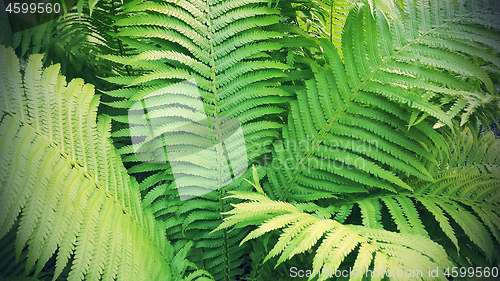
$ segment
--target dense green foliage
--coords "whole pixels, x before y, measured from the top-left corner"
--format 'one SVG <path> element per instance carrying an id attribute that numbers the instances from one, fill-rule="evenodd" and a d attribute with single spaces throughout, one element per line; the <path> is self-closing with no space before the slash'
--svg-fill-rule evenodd
<path id="1" fill-rule="evenodd" d="M 174 0 L 80 1 L 65 16 L 45 24 L 13 34 L 2 8 L 0 22 L 7 29 L 0 37 L 0 52 L 0 246 L 0 278 L 31 277 L 50 280 L 289 280 L 292 267 L 309 270 L 362 268 L 385 271 L 423 270 L 414 280 L 436 280 L 427 274 L 431 268 L 500 266 L 500 141 L 487 129 L 500 118 L 498 89 L 500 85 L 500 5 L 494 1 L 371 0 L 367 1 Z M 239 128 L 245 141 L 232 134 Z M 313 280 L 328 279 L 317 274 Z M 438 279 L 446 280 L 442 270 Z"/>

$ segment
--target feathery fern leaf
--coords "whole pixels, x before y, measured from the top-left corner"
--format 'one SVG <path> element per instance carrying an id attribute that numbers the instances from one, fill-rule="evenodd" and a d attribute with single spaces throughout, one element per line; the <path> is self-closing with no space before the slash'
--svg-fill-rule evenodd
<path id="1" fill-rule="evenodd" d="M 469 118 L 486 119 L 498 113 L 497 93 L 486 71 L 469 60 L 465 55 L 484 54 L 483 46 L 476 43 L 474 51 L 456 50 L 453 39 L 449 39 L 447 45 L 431 46 L 425 43 L 437 36 L 440 31 L 468 29 L 468 25 L 456 23 L 459 19 L 476 19 L 481 11 L 498 8 L 495 3 L 463 11 L 455 11 L 455 6 L 443 7 L 450 10 L 451 16 L 435 15 L 438 3 L 430 4 L 432 18 L 439 17 L 433 22 L 419 26 L 412 23 L 417 17 L 399 13 L 398 19 L 389 19 L 391 28 L 378 11 L 373 16 L 368 5 L 361 5 L 352 10 L 345 26 L 342 44 L 344 59 L 342 63 L 333 45 L 326 40 L 320 40 L 327 62 L 323 67 L 315 62 L 310 63 L 316 78 L 305 82 L 307 90 L 297 92 L 297 102 L 292 101 L 288 125 L 284 132 L 284 143 L 275 145 L 272 165 L 268 165 L 268 176 L 274 188 L 268 191 L 275 198 L 301 200 L 327 198 L 336 193 L 365 191 L 365 186 L 390 190 L 411 189 L 402 179 L 402 174 L 430 181 L 431 175 L 422 163 L 428 161 L 437 164 L 431 152 L 432 147 L 441 146 L 445 143 L 443 137 L 434 131 L 423 119 L 453 127 L 451 120 L 462 112 L 462 124 Z M 406 3 L 404 12 L 408 13 L 416 9 L 414 1 L 402 2 Z M 477 114 L 463 111 L 467 104 L 478 108 Z M 460 109 L 449 105 L 461 101 L 466 101 Z M 477 38 L 469 34 L 468 40 L 480 43 Z M 417 11 L 420 20 L 424 11 Z M 460 75 L 467 79 L 457 79 L 456 74 Z M 477 88 L 478 82 L 485 86 Z M 489 64 L 495 60 L 491 58 Z"/>
<path id="2" fill-rule="evenodd" d="M 279 137 L 279 130 L 283 125 L 282 116 L 286 111 L 286 104 L 292 94 L 280 88 L 279 79 L 284 78 L 291 67 L 277 60 L 269 60 L 270 53 L 282 49 L 284 33 L 275 28 L 279 22 L 279 11 L 270 7 L 267 0 L 236 1 L 206 1 L 166 0 L 162 1 L 137 1 L 125 6 L 126 11 L 116 23 L 119 30 L 118 38 L 132 48 L 125 56 L 102 56 L 108 60 L 130 66 L 133 70 L 130 76 L 107 79 L 133 88 L 125 88 L 106 93 L 120 100 L 107 105 L 128 111 L 126 116 L 114 116 L 115 120 L 123 124 L 112 136 L 119 138 L 132 138 L 133 144 L 119 148 L 124 160 L 132 166 L 128 171 L 133 174 L 143 173 L 148 176 L 139 179 L 145 205 L 150 205 L 156 216 L 166 220 L 167 233 L 179 249 L 186 241 L 183 235 L 196 231 L 204 233 L 196 235 L 190 258 L 212 273 L 216 279 L 233 279 L 239 273 L 236 269 L 242 261 L 244 249 L 239 249 L 236 242 L 246 234 L 232 236 L 207 233 L 221 222 L 220 213 L 230 206 L 222 199 L 226 190 L 251 187 L 240 178 L 252 174 L 247 169 L 249 161 L 265 153 L 261 148 L 269 141 Z M 178 201 L 196 197 L 194 203 Z M 218 189 L 217 194 L 206 193 Z"/>
<path id="3" fill-rule="evenodd" d="M 298 254 L 302 254 L 314 247 L 315 253 L 312 268 L 313 272 L 323 272 L 327 269 L 326 274 L 317 274 L 318 280 L 325 280 L 334 276 L 340 265 L 351 252 L 357 252 L 353 268 L 359 273 L 351 280 L 361 280 L 368 270 L 382 270 L 381 277 L 394 275 L 400 270 L 413 269 L 421 273 L 413 278 L 417 280 L 437 280 L 423 273 L 430 268 L 451 266 L 451 262 L 447 259 L 447 255 L 443 248 L 429 238 L 413 234 L 396 233 L 384 230 L 340 223 L 331 219 L 321 219 L 301 211 L 295 206 L 289 203 L 270 200 L 266 195 L 252 193 L 232 192 L 229 197 L 252 201 L 233 205 L 234 209 L 225 214 L 232 215 L 226 218 L 223 223 L 214 231 L 241 224 L 249 224 L 245 220 L 252 219 L 251 223 L 260 226 L 250 233 L 241 243 L 258 237 L 275 229 L 283 230 L 277 243 L 267 256 L 265 260 L 280 254 L 278 264 Z M 440 275 L 438 280 L 446 280 L 445 275 Z M 261 221 L 253 221 L 257 215 Z M 381 259 L 384 260 L 381 266 Z M 316 244 L 320 245 L 315 248 Z"/>
<path id="4" fill-rule="evenodd" d="M 439 242 L 460 266 L 484 265 L 499 257 L 499 253 L 496 249 L 499 242 L 500 227 L 498 213 L 500 200 L 500 180 L 495 168 L 497 153 L 492 157 L 488 157 L 497 147 L 500 140 L 494 139 L 491 132 L 482 135 L 480 139 L 475 139 L 468 129 L 460 130 L 456 140 L 449 141 L 449 147 L 442 149 L 447 151 L 452 150 L 449 161 L 443 161 L 441 168 L 434 171 L 435 182 L 418 181 L 410 184 L 414 192 L 403 192 L 399 194 L 376 192 L 366 196 L 360 196 L 349 202 L 360 207 L 363 227 L 393 231 L 405 234 L 414 234 L 429 238 Z M 477 251 L 479 258 L 466 260 L 458 257 L 468 254 L 468 250 Z M 334 207 L 345 206 L 345 201 L 332 202 Z M 393 221 L 395 228 L 384 222 Z M 384 218 L 387 214 L 391 219 Z M 382 210 L 383 205 L 387 211 Z M 464 160 L 471 161 L 467 164 Z"/>
<path id="5" fill-rule="evenodd" d="M 19 62 L 12 48 L 0 47 L 0 61 L 4 66 L 0 73 L 2 119 L 0 125 L 0 149 L 2 162 L 0 166 L 0 237 L 4 237 L 17 222 L 15 244 L 16 261 L 26 257 L 26 275 L 32 274 L 36 277 L 44 268 L 51 257 L 55 256 L 55 269 L 52 281 L 56 280 L 66 266 L 72 264 L 66 280 L 115 280 L 150 280 L 163 279 L 177 272 L 170 267 L 172 247 L 164 237 L 164 230 L 157 224 L 149 210 L 142 209 L 136 181 L 131 180 L 108 138 L 110 134 L 110 118 L 102 115 L 96 124 L 96 114 L 100 96 L 94 94 L 93 86 L 75 78 L 67 85 L 64 76 L 59 75 L 59 65 L 54 65 L 42 70 L 42 55 L 31 55 L 22 78 L 20 71 Z"/>

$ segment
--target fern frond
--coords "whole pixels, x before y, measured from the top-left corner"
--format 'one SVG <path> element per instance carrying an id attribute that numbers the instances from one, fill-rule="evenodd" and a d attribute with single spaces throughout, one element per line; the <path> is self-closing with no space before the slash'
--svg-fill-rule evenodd
<path id="1" fill-rule="evenodd" d="M 376 260 L 381 256 L 385 257 L 384 272 L 388 270 L 394 272 L 409 269 L 421 271 L 420 275 L 415 276 L 415 280 L 431 280 L 430 276 L 423 274 L 428 268 L 451 265 L 443 248 L 429 238 L 418 235 L 397 233 L 384 230 L 340 223 L 334 220 L 317 218 L 310 214 L 303 212 L 289 203 L 286 208 L 280 207 L 285 205 L 272 201 L 261 195 L 236 193 L 232 196 L 253 201 L 235 204 L 230 216 L 224 219 L 224 223 L 218 229 L 222 229 L 236 225 L 240 222 L 253 218 L 253 214 L 248 211 L 249 206 L 255 205 L 251 209 L 263 208 L 274 213 L 274 216 L 266 221 L 262 220 L 252 223 L 259 227 L 245 238 L 244 242 L 274 230 L 281 228 L 282 232 L 276 245 L 269 253 L 264 262 L 276 255 L 281 255 L 277 262 L 279 264 L 292 257 L 306 252 L 318 244 L 313 261 L 312 270 L 320 272 L 326 268 L 330 271 L 327 275 L 310 276 L 309 281 L 314 277 L 319 277 L 318 280 L 325 280 L 329 277 L 333 277 L 338 268 L 348 255 L 358 249 L 354 263 L 359 273 L 353 278 L 360 281 L 368 269 L 378 268 L 380 262 Z M 440 280 L 446 280 L 445 276 L 439 275 Z M 371 262 L 375 262 L 373 268 Z"/>
<path id="2" fill-rule="evenodd" d="M 278 52 L 286 45 L 281 41 L 286 35 L 279 27 L 280 12 L 270 6 L 267 0 L 201 2 L 188 0 L 156 0 L 152 1 L 138 1 L 124 6 L 125 11 L 115 25 L 119 30 L 118 39 L 128 44 L 131 49 L 124 55 L 106 55 L 101 58 L 128 66 L 141 75 L 109 78 L 108 81 L 132 87 L 136 92 L 120 89 L 105 94 L 119 98 L 109 106 L 128 111 L 128 116 L 114 116 L 113 119 L 130 128 L 113 132 L 113 137 L 127 137 L 133 141 L 120 149 L 124 161 L 131 163 L 130 174 L 148 173 L 147 179 L 155 173 L 167 175 L 162 180 L 141 182 L 145 194 L 143 204 L 151 206 L 159 218 L 166 220 L 167 234 L 176 244 L 178 250 L 189 236 L 195 241 L 188 256 L 199 266 L 209 271 L 219 280 L 236 279 L 244 251 L 239 250 L 236 237 L 244 236 L 248 229 L 242 228 L 235 232 L 221 235 L 209 234 L 211 225 L 215 227 L 222 221 L 219 213 L 229 209 L 229 202 L 223 200 L 226 190 L 244 190 L 252 187 L 242 179 L 252 175 L 247 169 L 249 162 L 266 153 L 261 149 L 268 141 L 278 139 L 287 103 L 294 96 L 280 87 L 280 81 L 292 70 L 290 66 L 277 59 L 267 58 L 274 52 Z M 188 203 L 187 199 L 195 198 L 199 205 Z M 196 253 L 210 251 L 206 256 Z M 198 229 L 203 233 L 192 236 Z"/>
<path id="3" fill-rule="evenodd" d="M 495 168 L 486 169 L 483 167 L 495 167 L 497 156 L 489 157 L 488 151 L 495 151 L 498 144 L 498 139 L 494 138 L 492 132 L 485 133 L 479 138 L 475 137 L 468 128 L 457 130 L 457 135 L 449 139 L 448 148 L 444 147 L 441 149 L 453 152 L 441 161 L 442 165 L 435 167 L 433 174 L 435 182 L 418 181 L 411 183 L 413 193 L 402 193 L 398 195 L 374 193 L 366 198 L 361 197 L 354 201 L 361 209 L 362 222 L 365 227 L 377 228 L 376 211 L 382 201 L 386 207 L 395 225 L 394 230 L 386 225 L 385 229 L 408 233 L 416 234 L 438 240 L 443 240 L 436 235 L 436 229 L 441 229 L 437 233 L 447 238 L 439 244 L 444 246 L 450 257 L 455 256 L 466 255 L 470 243 L 478 248 L 479 256 L 487 263 L 498 257 L 498 251 L 494 250 L 496 245 L 499 241 L 498 207 L 500 195 L 498 188 L 500 184 Z M 456 258 L 456 262 L 464 266 L 479 264 L 479 260 L 461 261 Z M 384 214 L 380 220 L 384 221 Z"/>
<path id="4" fill-rule="evenodd" d="M 264 262 L 279 254 L 277 265 L 311 249 L 315 252 L 313 262 L 313 270 L 320 272 L 326 268 L 336 270 L 345 262 L 345 257 L 355 252 L 354 266 L 363 269 L 361 276 L 370 270 L 388 271 L 422 270 L 419 276 L 411 276 L 417 280 L 430 280 L 436 277 L 424 275 L 425 269 L 455 263 L 461 266 L 486 265 L 498 259 L 499 254 L 494 245 L 498 243 L 500 230 L 498 209 L 500 180 L 487 170 L 478 170 L 474 173 L 459 173 L 467 163 L 459 161 L 452 168 L 445 162 L 442 168 L 432 172 L 436 179 L 432 182 L 420 181 L 411 184 L 413 191 L 395 194 L 384 191 L 370 193 L 369 195 L 350 198 L 348 203 L 343 200 L 330 200 L 330 206 L 322 211 L 335 214 L 334 218 L 343 217 L 341 209 L 352 209 L 349 204 L 356 204 L 360 207 L 363 226 L 347 224 L 335 220 L 318 217 L 320 207 L 315 204 L 295 204 L 274 202 L 264 194 L 232 192 L 230 196 L 247 201 L 235 205 L 233 210 L 225 213 L 230 216 L 215 230 L 251 225 L 259 226 L 244 238 L 243 243 L 281 229 L 280 236 L 275 246 L 268 254 Z M 491 132 L 485 133 L 478 141 L 469 130 L 457 130 L 459 134 L 456 139 L 450 139 L 447 147 L 443 147 L 443 151 L 454 151 L 448 158 L 475 159 L 483 159 L 487 150 L 496 148 L 498 140 L 493 138 Z M 477 260 L 461 259 L 460 255 L 469 256 L 476 251 Z M 483 165 L 487 165 L 496 161 L 496 156 L 484 161 Z M 448 241 L 443 241 L 443 236 L 436 235 L 436 226 Z M 266 216 L 254 215 L 253 210 L 257 213 L 266 212 Z M 388 212 L 380 209 L 382 204 L 387 208 Z M 396 226 L 380 223 L 390 221 Z M 388 220 L 384 217 L 390 214 L 393 220 Z M 440 274 L 438 278 L 445 280 L 445 276 Z M 359 274 L 353 279 L 360 280 Z M 482 149 L 478 156 L 478 146 Z M 306 212 L 317 212 L 312 215 Z"/>
<path id="5" fill-rule="evenodd" d="M 397 108 L 398 104 L 385 99 L 385 108 L 378 109 L 374 107 L 369 111 L 359 108 L 358 102 L 365 103 L 366 99 L 358 100 L 357 96 L 368 95 L 360 89 L 351 90 L 347 73 L 342 70 L 342 65 L 332 45 L 328 41 L 324 47 L 328 54 L 329 62 L 333 65 L 323 70 L 313 65 L 317 81 L 307 81 L 308 92 L 298 94 L 298 103 L 293 103 L 286 136 L 308 145 L 303 147 L 279 147 L 287 153 L 274 154 L 274 160 L 283 162 L 291 160 L 299 164 L 290 171 L 282 164 L 280 169 L 268 168 L 272 174 L 279 173 L 286 175 L 287 179 L 277 181 L 272 183 L 277 186 L 286 185 L 281 198 L 297 193 L 298 198 L 312 192 L 301 186 L 305 179 L 314 178 L 314 174 L 321 171 L 328 175 L 329 181 L 334 182 L 342 180 L 342 183 L 355 187 L 362 185 L 366 185 L 390 190 L 394 190 L 390 183 L 405 188 L 409 187 L 395 175 L 381 168 L 381 163 L 388 164 L 420 178 L 430 179 L 430 174 L 419 162 L 415 153 L 426 156 L 426 148 L 418 145 L 416 141 L 423 143 L 432 143 L 432 140 L 424 135 L 414 135 L 413 139 L 408 139 L 403 123 L 409 116 L 400 111 L 401 131 L 386 133 L 390 131 L 388 124 L 393 124 L 394 116 L 389 117 L 384 109 L 388 107 Z M 422 122 L 418 129 L 429 130 Z M 328 185 L 323 185 L 319 187 L 327 191 Z M 374 106 L 381 106 L 378 101 Z M 315 110 L 321 108 L 320 113 Z"/>
<path id="6" fill-rule="evenodd" d="M 96 114 L 100 96 L 94 94 L 93 87 L 80 79 L 74 80 L 66 85 L 65 77 L 58 75 L 58 65 L 42 69 L 40 54 L 31 57 L 25 71 L 24 88 L 20 87 L 22 80 L 19 71 L 19 64 L 12 48 L 0 47 L 0 59 L 11 66 L 0 70 L 2 105 L 2 117 L 0 125 L 2 169 L 0 180 L 0 197 L 2 209 L 0 220 L 0 237 L 4 237 L 15 225 L 16 229 L 15 250 L 17 260 L 26 258 L 23 252 L 27 251 L 26 273 L 36 276 L 42 271 L 51 257 L 55 257 L 53 280 L 57 280 L 65 267 L 70 266 L 67 280 L 97 280 L 104 279 L 137 280 L 155 280 L 172 274 L 170 266 L 172 249 L 150 211 L 142 209 L 136 181 L 131 180 L 109 140 L 110 118 L 103 115 L 96 124 Z"/>
<path id="7" fill-rule="evenodd" d="M 326 174 L 333 184 L 341 179 L 349 181 L 349 186 L 357 187 L 362 185 L 386 190 L 411 189 L 402 179 L 401 175 L 427 180 L 431 179 L 431 173 L 421 164 L 430 161 L 437 164 L 429 149 L 443 144 L 444 138 L 435 133 L 429 123 L 438 127 L 445 124 L 453 129 L 452 120 L 462 114 L 460 120 L 462 124 L 469 120 L 483 120 L 495 115 L 498 97 L 490 78 L 486 72 L 467 58 L 472 48 L 461 54 L 450 40 L 448 49 L 443 43 L 438 46 L 428 46 L 424 43 L 427 38 L 433 38 L 436 32 L 452 28 L 460 29 L 463 24 L 450 24 L 460 18 L 474 18 L 482 10 L 499 8 L 493 3 L 465 11 L 454 11 L 454 7 L 448 6 L 454 16 L 443 17 L 433 3 L 428 4 L 434 23 L 425 22 L 418 25 L 411 21 L 430 20 L 423 13 L 427 8 L 418 10 L 414 2 L 405 2 L 405 10 L 397 9 L 397 19 L 389 19 L 391 29 L 378 11 L 372 15 L 368 6 L 360 5 L 351 11 L 343 33 L 344 62 L 340 61 L 338 53 L 330 42 L 321 39 L 321 46 L 327 60 L 324 66 L 314 63 L 310 63 L 316 79 L 306 81 L 306 91 L 297 93 L 297 103 L 292 102 L 288 125 L 284 135 L 286 143 L 293 140 L 308 145 L 276 147 L 287 152 L 273 153 L 273 162 L 280 161 L 279 169 L 268 167 L 268 176 L 274 187 L 273 193 L 282 199 L 307 200 L 318 191 L 336 192 L 326 185 L 311 188 L 310 184 L 317 176 L 318 170 Z M 455 79 L 453 72 L 475 82 L 465 83 L 452 83 Z M 376 143 L 376 148 L 365 148 L 370 143 Z M 319 193 L 315 198 L 327 198 L 325 194 Z M 293 162 L 295 166 L 284 165 L 285 161 Z M 484 87 L 474 88 L 476 83 L 482 83 Z M 391 171 L 385 170 L 384 165 L 391 166 Z M 484 52 L 477 44 L 478 53 Z M 486 108 L 474 113 L 475 108 Z M 429 78 L 434 72 L 436 78 Z M 414 67 L 415 62 L 422 67 Z M 417 121 L 419 115 L 423 116 Z"/>

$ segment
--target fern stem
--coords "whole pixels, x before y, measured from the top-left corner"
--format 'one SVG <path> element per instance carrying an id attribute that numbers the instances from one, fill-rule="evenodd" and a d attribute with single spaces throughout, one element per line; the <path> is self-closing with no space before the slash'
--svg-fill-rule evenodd
<path id="1" fill-rule="evenodd" d="M 214 144 L 216 147 L 218 155 L 218 166 L 219 178 L 218 176 L 219 186 L 223 185 L 222 184 L 222 165 L 221 161 L 222 157 L 221 153 L 221 149 L 219 146 L 219 142 L 222 145 L 220 133 L 219 119 L 218 114 L 218 109 L 217 94 L 218 96 L 215 64 L 214 37 L 212 25 L 211 14 L 211 6 L 208 1 L 206 8 L 208 12 L 207 15 L 207 22 L 210 46 L 211 62 L 212 78 L 214 93 L 213 99 L 214 107 L 214 116 L 216 129 L 216 133 L 213 137 Z M 224 239 L 224 244 L 225 266 L 225 280 L 229 281 L 229 261 L 228 244 L 228 240 L 227 229 L 223 229 Z M 225 188 L 221 187 L 219 190 L 219 198 L 221 213 L 225 212 L 224 206 Z M 212 128 L 211 120 L 209 116 L 208 121 L 209 126 Z"/>
<path id="2" fill-rule="evenodd" d="M 333 16 L 334 6 L 335 0 L 331 0 L 330 15 L 330 42 L 333 42 Z"/>

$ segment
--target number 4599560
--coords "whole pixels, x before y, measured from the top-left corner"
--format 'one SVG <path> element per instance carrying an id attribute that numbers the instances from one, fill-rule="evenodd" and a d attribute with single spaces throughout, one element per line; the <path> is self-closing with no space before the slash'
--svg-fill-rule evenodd
<path id="1" fill-rule="evenodd" d="M 482 277 L 486 277 L 486 278 L 490 277 L 497 278 L 499 275 L 499 271 L 498 267 L 467 267 L 469 268 L 463 267 L 453 267 L 452 269 L 448 268 L 444 271 L 444 275 L 447 277 L 478 277 L 478 278 Z"/>
<path id="2" fill-rule="evenodd" d="M 23 14 L 30 13 L 36 13 L 40 14 L 45 13 L 59 13 L 61 9 L 61 7 L 59 3 L 53 3 L 55 4 L 49 3 L 9 3 L 6 8 L 6 12 L 11 13 L 19 14 L 20 13 L 25 13 Z"/>

